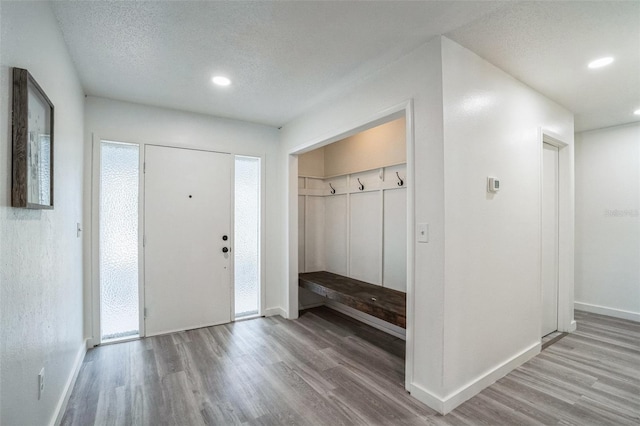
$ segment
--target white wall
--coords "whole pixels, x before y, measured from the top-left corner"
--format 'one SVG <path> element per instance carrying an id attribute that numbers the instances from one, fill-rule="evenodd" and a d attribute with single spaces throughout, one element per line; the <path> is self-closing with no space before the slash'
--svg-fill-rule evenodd
<path id="1" fill-rule="evenodd" d="M 361 171 L 406 163 L 406 120 L 402 117 L 367 130 L 341 140 L 324 147 L 325 156 L 324 161 L 325 177 L 336 176 L 354 173 Z"/>
<path id="2" fill-rule="evenodd" d="M 82 221 L 83 138 L 83 92 L 49 4 L 42 2 L 1 2 L 0 87 L 0 132 L 2 143 L 0 154 L 0 361 L 0 425 L 45 425 L 53 421 L 76 362 L 84 352 L 82 321 L 82 240 L 76 236 L 76 223 Z M 55 107 L 54 130 L 54 210 L 29 210 L 10 207 L 11 157 L 10 92 L 12 77 L 10 66 L 28 69 L 50 98 Z M 38 400 L 38 372 L 45 366 L 45 388 L 42 399 Z"/>
<path id="3" fill-rule="evenodd" d="M 541 178 L 541 154 L 540 127 L 552 130 L 573 148 L 573 114 L 540 95 L 463 47 L 445 38 L 443 42 L 443 73 L 445 154 L 445 306 L 444 387 L 445 397 L 456 398 L 470 383 L 538 344 L 541 336 L 540 326 Z M 496 195 L 489 195 L 486 190 L 486 176 L 500 177 L 501 189 Z"/>
<path id="4" fill-rule="evenodd" d="M 410 243 L 415 260 L 408 277 L 407 386 L 413 396 L 442 412 L 449 411 L 539 351 L 541 314 L 540 301 L 540 217 L 541 143 L 540 128 L 551 130 L 566 142 L 569 212 L 573 210 L 573 115 L 462 47 L 444 38 L 436 38 L 332 101 L 305 114 L 283 128 L 282 167 L 295 171 L 296 161 L 287 154 L 320 144 L 382 115 L 404 101 L 413 99 L 413 129 L 414 151 L 408 153 L 408 168 L 415 164 L 409 198 L 413 200 L 413 223 L 409 222 L 409 235 L 414 235 L 415 223 L 429 223 L 429 243 Z M 292 219 L 286 251 L 289 288 L 289 317 L 295 317 L 297 289 L 295 241 L 297 199 L 290 195 L 287 219 Z M 486 195 L 486 178 L 494 174 L 503 180 L 504 188 L 493 198 Z M 573 220 L 564 218 L 568 239 L 572 240 Z M 290 175 L 286 180 L 288 192 L 296 183 Z M 572 248 L 568 258 L 572 270 Z"/>
<path id="5" fill-rule="evenodd" d="M 613 127 L 576 134 L 576 285 L 575 290 L 576 308 L 603 314 L 640 321 L 640 126 L 640 122 L 630 125 Z"/>
<path id="6" fill-rule="evenodd" d="M 281 204 L 282 197 L 280 188 L 274 183 L 279 180 L 278 161 L 278 130 L 267 126 L 198 114 L 111 100 L 92 96 L 86 98 L 85 111 L 85 144 L 86 150 L 85 161 L 89 166 L 85 172 L 86 223 L 90 223 L 91 165 L 92 138 L 126 142 L 145 143 L 204 149 L 254 156 L 262 156 L 266 175 L 265 190 L 265 253 L 264 266 L 265 270 L 266 314 L 279 313 L 284 305 L 284 291 L 279 268 L 271 265 L 277 265 L 280 255 L 278 250 L 273 248 L 281 245 L 281 232 L 280 228 L 282 212 Z M 87 296 L 85 300 L 87 306 L 91 307 L 89 270 L 87 274 Z M 91 230 L 87 227 L 87 247 L 86 259 L 89 261 Z M 91 309 L 87 313 L 87 324 L 91 323 Z M 86 333 L 91 334 L 90 325 Z M 85 265 L 90 269 L 90 262 Z"/>

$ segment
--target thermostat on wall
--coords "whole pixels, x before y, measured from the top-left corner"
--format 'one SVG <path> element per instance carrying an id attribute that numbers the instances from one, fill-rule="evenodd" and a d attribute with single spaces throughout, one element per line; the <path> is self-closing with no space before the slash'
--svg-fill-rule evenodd
<path id="1" fill-rule="evenodd" d="M 500 181 L 498 178 L 492 177 L 488 177 L 487 179 L 488 185 L 487 189 L 489 193 L 490 192 L 495 193 L 499 191 L 500 187 Z"/>

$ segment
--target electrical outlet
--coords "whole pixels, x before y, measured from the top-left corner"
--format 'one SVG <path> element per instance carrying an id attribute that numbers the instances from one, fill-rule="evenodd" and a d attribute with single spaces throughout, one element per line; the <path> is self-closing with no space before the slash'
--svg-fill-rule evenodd
<path id="1" fill-rule="evenodd" d="M 39 387 L 38 394 L 38 400 L 40 400 L 43 392 L 44 392 L 45 382 L 45 371 L 44 366 L 40 371 L 40 372 L 38 376 L 38 383 Z"/>

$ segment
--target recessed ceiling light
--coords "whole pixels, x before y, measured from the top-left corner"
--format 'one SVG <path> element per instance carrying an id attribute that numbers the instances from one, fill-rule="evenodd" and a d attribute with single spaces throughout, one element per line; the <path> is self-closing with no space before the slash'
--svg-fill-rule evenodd
<path id="1" fill-rule="evenodd" d="M 604 57 L 593 61 L 588 64 L 588 67 L 592 69 L 599 68 L 606 66 L 610 64 L 614 61 L 613 57 Z"/>
<path id="2" fill-rule="evenodd" d="M 231 80 L 229 78 L 222 76 L 214 76 L 212 79 L 213 83 L 220 86 L 228 86 L 231 84 Z"/>
<path id="3" fill-rule="evenodd" d="M 639 115 L 640 117 L 640 109 L 636 109 L 634 112 L 634 115 Z"/>

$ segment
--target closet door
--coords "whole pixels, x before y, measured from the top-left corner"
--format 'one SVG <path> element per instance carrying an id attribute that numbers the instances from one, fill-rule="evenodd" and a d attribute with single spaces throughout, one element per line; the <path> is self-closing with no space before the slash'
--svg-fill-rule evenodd
<path id="1" fill-rule="evenodd" d="M 350 277 L 373 284 L 381 285 L 382 239 L 382 205 L 381 196 L 379 190 L 370 192 L 354 193 L 350 195 L 350 213 L 349 217 L 350 225 L 350 257 Z"/>

